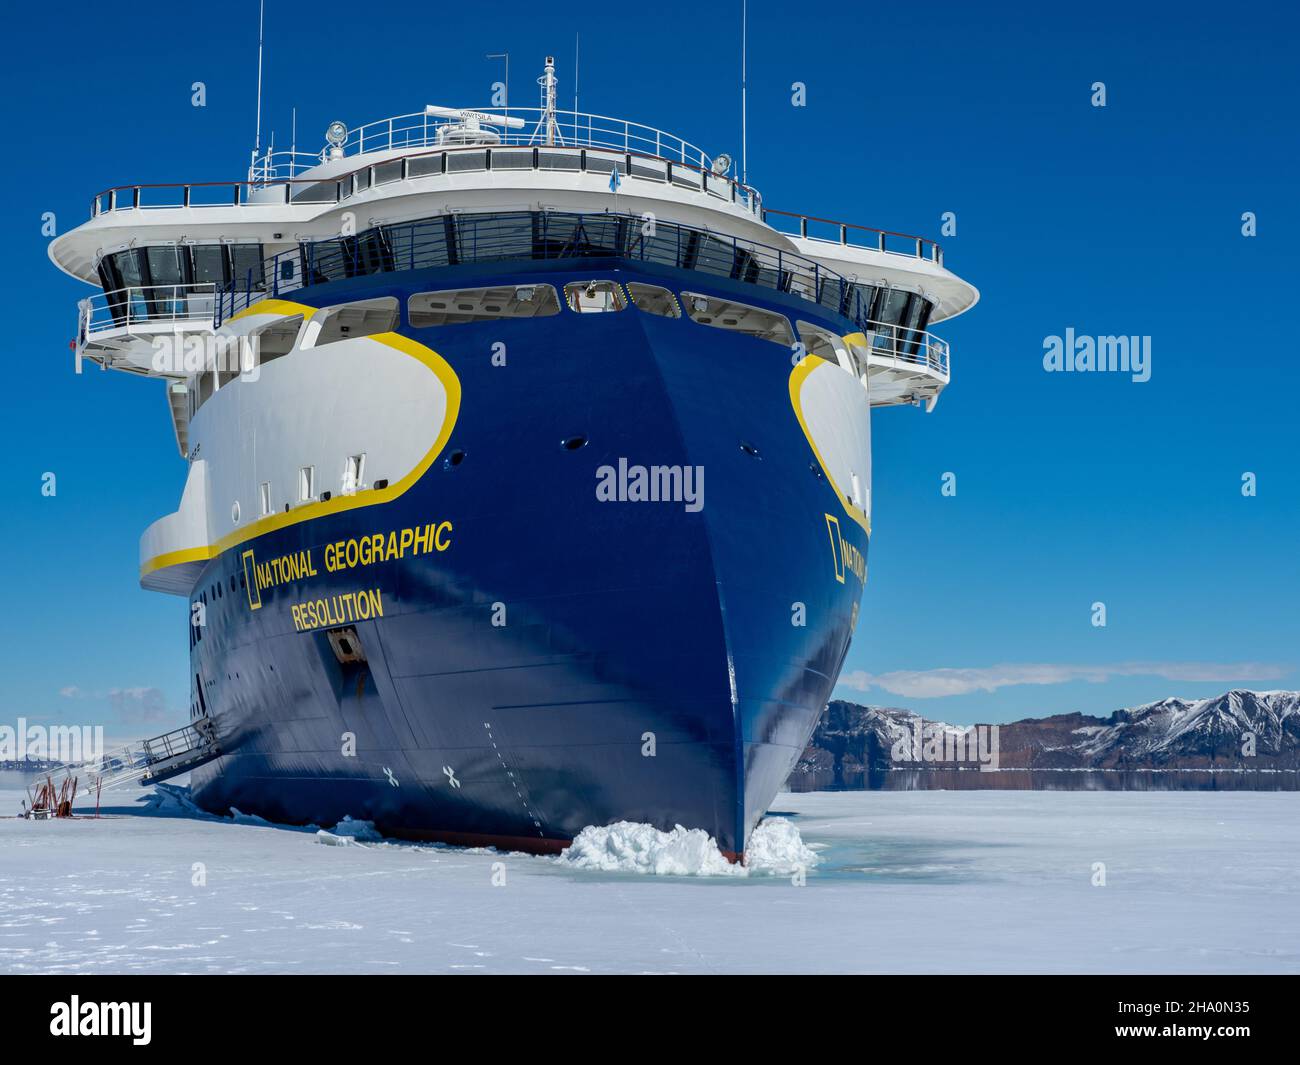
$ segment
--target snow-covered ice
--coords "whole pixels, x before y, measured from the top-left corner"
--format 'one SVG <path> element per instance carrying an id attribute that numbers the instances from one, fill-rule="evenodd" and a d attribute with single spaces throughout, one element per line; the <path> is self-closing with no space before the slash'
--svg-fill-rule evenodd
<path id="1" fill-rule="evenodd" d="M 1038 972 L 1300 972 L 1300 821 L 1295 794 L 1276 792 L 923 792 L 786 793 L 776 800 L 763 848 L 751 875 L 667 875 L 670 852 L 683 872 L 711 872 L 709 851 L 697 843 L 649 838 L 644 827 L 591 834 L 570 860 L 377 841 L 362 823 L 294 829 L 194 814 L 179 796 L 164 796 L 149 804 L 115 792 L 108 818 L 41 823 L 0 818 L 0 972 Z M 18 810 L 20 792 L 0 790 L 0 814 Z M 321 831 L 362 845 L 319 846 Z"/>
<path id="2" fill-rule="evenodd" d="M 798 869 L 806 869 L 819 861 L 816 852 L 803 844 L 797 827 L 784 817 L 771 817 L 763 821 L 752 834 L 744 865 L 730 863 L 706 831 L 678 826 L 668 833 L 649 825 L 623 821 L 604 827 L 590 826 L 583 830 L 558 860 L 573 867 L 610 872 L 629 872 L 659 875 L 701 876 L 791 875 Z"/>

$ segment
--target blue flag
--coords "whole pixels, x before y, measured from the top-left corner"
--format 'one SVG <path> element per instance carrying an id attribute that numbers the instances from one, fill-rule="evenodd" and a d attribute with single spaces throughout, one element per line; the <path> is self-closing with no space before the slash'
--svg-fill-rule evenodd
<path id="1" fill-rule="evenodd" d="M 616 164 L 612 171 L 609 186 L 611 192 L 617 193 L 621 180 L 620 170 Z"/>

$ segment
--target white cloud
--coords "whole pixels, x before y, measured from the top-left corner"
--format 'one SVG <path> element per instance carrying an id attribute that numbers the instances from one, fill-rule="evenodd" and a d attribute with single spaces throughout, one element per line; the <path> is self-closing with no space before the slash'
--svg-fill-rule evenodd
<path id="1" fill-rule="evenodd" d="M 918 671 L 896 671 L 880 674 L 854 671 L 841 676 L 838 686 L 861 691 L 878 688 L 893 694 L 919 698 L 929 698 L 968 694 L 976 691 L 993 692 L 1004 687 L 1023 685 L 1049 685 L 1081 681 L 1101 683 L 1117 677 L 1140 676 L 1160 677 L 1171 681 L 1232 683 L 1276 680 L 1290 674 L 1290 667 L 1260 663 L 1131 662 L 1088 666 L 1049 664 L 1009 664 L 978 668 L 942 668 Z"/>

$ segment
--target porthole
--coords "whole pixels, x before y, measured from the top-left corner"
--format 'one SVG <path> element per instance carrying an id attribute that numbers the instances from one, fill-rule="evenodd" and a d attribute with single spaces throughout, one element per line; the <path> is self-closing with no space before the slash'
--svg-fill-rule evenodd
<path id="1" fill-rule="evenodd" d="M 563 449 L 570 451 L 576 451 L 587 445 L 588 439 L 584 436 L 579 435 L 568 438 L 562 441 L 561 445 Z"/>
<path id="2" fill-rule="evenodd" d="M 466 452 L 462 449 L 456 449 L 449 453 L 444 462 L 444 469 L 451 469 L 460 465 L 464 460 L 466 456 Z"/>
<path id="3" fill-rule="evenodd" d="M 240 520 L 240 505 L 238 501 L 235 501 L 232 506 L 231 513 L 231 517 L 232 523 L 237 525 Z"/>
<path id="4" fill-rule="evenodd" d="M 742 440 L 740 443 L 740 448 L 743 452 L 753 457 L 762 459 L 760 453 L 757 447 L 751 443 Z"/>

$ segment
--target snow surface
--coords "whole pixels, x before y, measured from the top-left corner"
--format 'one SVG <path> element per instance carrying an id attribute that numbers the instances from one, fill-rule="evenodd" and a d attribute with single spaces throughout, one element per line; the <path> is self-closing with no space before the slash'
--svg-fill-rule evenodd
<path id="1" fill-rule="evenodd" d="M 112 794 L 102 820 L 35 822 L 0 818 L 0 972 L 1073 972 L 1300 972 L 1300 821 L 1294 792 L 1138 792 L 924 791 L 784 794 L 775 801 L 769 855 L 751 855 L 751 875 L 654 875 L 606 869 L 610 853 L 621 869 L 667 866 L 667 853 L 699 873 L 710 866 L 707 847 L 648 837 L 647 830 L 592 832 L 574 856 L 561 859 L 374 840 L 364 823 L 296 829 L 196 814 L 174 793 L 145 803 L 132 792 Z M 0 790 L 0 814 L 18 810 L 20 791 Z M 785 875 L 792 854 L 807 860 L 804 868 Z M 795 848 L 794 827 L 818 860 Z M 1097 886 L 1094 863 L 1105 863 L 1106 886 Z M 321 828 L 335 840 L 347 846 L 320 846 Z"/>

